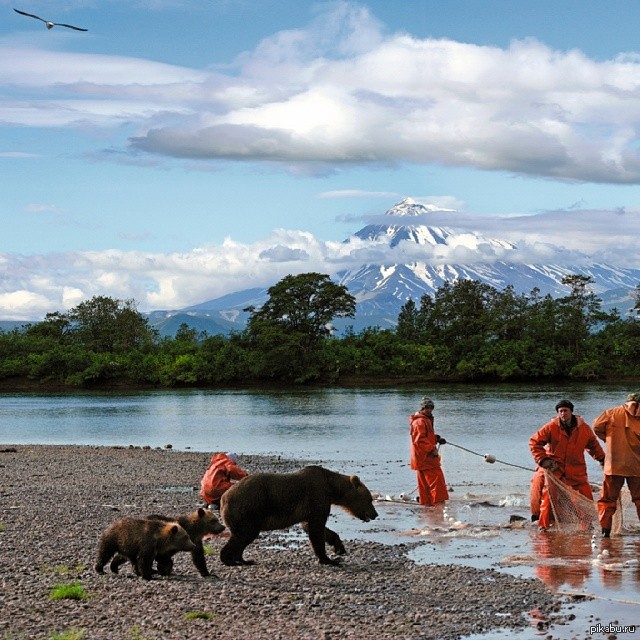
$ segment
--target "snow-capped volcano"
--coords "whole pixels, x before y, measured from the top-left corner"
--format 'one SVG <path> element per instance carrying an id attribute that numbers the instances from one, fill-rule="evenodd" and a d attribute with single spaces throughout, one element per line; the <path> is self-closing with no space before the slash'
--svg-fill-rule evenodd
<path id="1" fill-rule="evenodd" d="M 533 289 L 538 289 L 542 295 L 565 296 L 569 290 L 561 281 L 567 275 L 578 274 L 591 277 L 594 282 L 592 290 L 602 298 L 606 309 L 608 300 L 622 310 L 621 300 L 631 301 L 633 292 L 640 281 L 640 269 L 624 269 L 605 264 L 591 264 L 585 255 L 577 265 L 527 264 L 518 259 L 518 245 L 503 239 L 486 237 L 475 231 L 457 231 L 447 226 L 429 224 L 429 218 L 437 213 L 439 220 L 451 210 L 425 205 L 407 197 L 385 212 L 378 223 L 366 225 L 343 242 L 371 250 L 373 255 L 385 255 L 384 263 L 374 261 L 335 275 L 333 279 L 346 286 L 357 302 L 356 318 L 335 322 L 338 327 L 353 326 L 357 331 L 368 326 L 394 327 L 402 306 L 410 297 L 418 303 L 423 294 L 433 294 L 446 283 L 464 279 L 478 280 L 500 290 L 510 285 L 519 293 L 530 294 Z M 237 292 L 181 310 L 180 321 L 194 323 L 193 318 L 201 318 L 236 329 L 242 329 L 249 315 L 242 310 L 251 305 L 258 307 L 267 299 L 267 287 Z M 220 332 L 219 328 L 212 326 L 210 333 Z"/>
<path id="2" fill-rule="evenodd" d="M 355 270 L 344 271 L 339 274 L 339 281 L 356 297 L 358 326 L 377 325 L 383 327 L 394 326 L 401 306 L 410 298 L 418 302 L 422 294 L 432 294 L 445 283 L 465 279 L 477 280 L 500 290 L 510 285 L 519 293 L 529 294 L 535 287 L 544 295 L 548 293 L 554 296 L 567 295 L 568 289 L 561 281 L 567 275 L 580 274 L 594 278 L 593 291 L 598 294 L 614 289 L 633 289 L 640 281 L 640 269 L 622 269 L 603 264 L 583 265 L 544 265 L 524 264 L 514 259 L 518 248 L 514 243 L 498 238 L 487 238 L 476 232 L 458 232 L 448 227 L 428 225 L 429 214 L 451 211 L 421 204 L 407 197 L 387 211 L 388 222 L 365 226 L 344 242 L 351 242 L 356 238 L 376 244 L 388 244 L 389 248 L 407 249 L 404 254 L 412 258 L 401 262 L 381 264 L 365 264 Z M 467 256 L 467 261 L 447 260 L 459 256 Z"/>
<path id="3" fill-rule="evenodd" d="M 410 198 L 406 198 L 385 212 L 384 216 L 391 218 L 383 223 L 367 225 L 353 235 L 363 240 L 376 241 L 387 239 L 390 247 L 394 247 L 404 240 L 420 245 L 445 245 L 453 247 L 463 246 L 475 251 L 483 244 L 506 249 L 514 249 L 515 245 L 506 241 L 497 239 L 487 239 L 476 233 L 460 233 L 446 227 L 429 225 L 425 224 L 429 213 L 453 211 L 419 203 Z M 419 218 L 415 222 L 411 218 Z"/>

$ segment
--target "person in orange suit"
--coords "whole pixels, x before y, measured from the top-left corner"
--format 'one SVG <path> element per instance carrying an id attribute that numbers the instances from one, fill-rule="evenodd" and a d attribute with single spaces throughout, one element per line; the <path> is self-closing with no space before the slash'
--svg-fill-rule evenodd
<path id="1" fill-rule="evenodd" d="M 640 518 L 640 392 L 628 394 L 626 403 L 606 410 L 594 420 L 594 430 L 597 436 L 606 443 L 607 452 L 604 467 L 604 478 L 600 496 L 597 503 L 599 520 L 604 538 L 610 536 L 613 516 L 616 510 L 618 498 L 625 480 L 627 484 L 639 518 Z"/>
<path id="2" fill-rule="evenodd" d="M 449 496 L 437 446 L 446 444 L 446 440 L 435 433 L 433 412 L 434 403 L 429 397 L 422 397 L 420 405 L 420 410 L 409 417 L 410 425 L 411 448 L 410 453 L 410 468 L 416 471 L 418 484 L 419 502 L 423 505 L 433 505 L 448 500 Z"/>
<path id="3" fill-rule="evenodd" d="M 584 455 L 585 450 L 596 460 L 604 466 L 605 454 L 590 426 L 579 416 L 573 414 L 574 405 L 568 400 L 562 399 L 555 405 L 557 415 L 536 432 L 529 441 L 530 450 L 536 463 L 542 468 L 554 474 L 571 488 L 592 500 L 593 496 L 587 475 L 587 470 Z M 548 483 L 546 483 L 543 489 L 539 523 L 540 530 L 545 530 L 550 526 L 553 520 Z"/>
<path id="4" fill-rule="evenodd" d="M 232 486 L 234 481 L 240 480 L 249 474 L 237 465 L 237 456 L 233 453 L 217 453 L 212 456 L 209 465 L 202 478 L 200 494 L 207 505 L 219 508 L 221 496 Z"/>

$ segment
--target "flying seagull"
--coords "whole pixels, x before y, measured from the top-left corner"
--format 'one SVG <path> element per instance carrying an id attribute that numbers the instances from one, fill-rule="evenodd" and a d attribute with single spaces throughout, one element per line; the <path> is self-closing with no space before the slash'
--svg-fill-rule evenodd
<path id="1" fill-rule="evenodd" d="M 56 23 L 45 20 L 36 15 L 24 12 L 14 8 L 14 11 L 22 15 L 34 18 L 41 21 L 45 23 L 47 29 L 51 29 L 55 26 L 61 26 L 80 31 L 89 31 L 86 29 L 77 27 L 69 24 L 61 23 Z"/>

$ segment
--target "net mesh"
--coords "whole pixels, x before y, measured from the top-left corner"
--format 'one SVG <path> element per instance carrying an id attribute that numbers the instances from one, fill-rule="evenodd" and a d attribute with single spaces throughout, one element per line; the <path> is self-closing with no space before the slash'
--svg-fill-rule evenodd
<path id="1" fill-rule="evenodd" d="M 545 481 L 547 485 L 551 507 L 557 530 L 570 532 L 575 531 L 595 530 L 599 528 L 596 502 L 581 494 L 565 484 L 552 473 L 544 471 Z M 636 533 L 640 532 L 640 524 L 628 488 L 624 486 L 618 500 L 618 505 L 612 521 L 612 534 Z M 599 487 L 594 487 L 594 495 Z"/>
<path id="2" fill-rule="evenodd" d="M 612 533 L 622 534 L 625 533 L 636 533 L 640 532 L 640 522 L 638 518 L 634 503 L 632 502 L 631 495 L 626 485 L 622 490 L 618 502 L 618 506 L 613 518 L 612 527 Z"/>
<path id="3" fill-rule="evenodd" d="M 545 478 L 551 507 L 555 522 L 555 529 L 563 531 L 576 531 L 593 529 L 597 526 L 598 520 L 595 502 L 566 485 L 553 474 L 545 470 Z"/>

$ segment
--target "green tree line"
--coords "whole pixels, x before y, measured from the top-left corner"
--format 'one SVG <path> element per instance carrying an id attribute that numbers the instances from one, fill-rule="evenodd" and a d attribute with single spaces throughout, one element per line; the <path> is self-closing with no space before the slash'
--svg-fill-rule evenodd
<path id="1" fill-rule="evenodd" d="M 636 288 L 633 312 L 624 319 L 617 311 L 603 312 L 601 301 L 590 291 L 591 279 L 577 274 L 564 279 L 570 293 L 557 299 L 534 290 L 528 295 L 516 293 L 512 287 L 499 290 L 475 280 L 463 280 L 440 287 L 433 296 L 425 294 L 417 301 L 410 299 L 401 308 L 395 329 L 368 328 L 359 332 L 349 329 L 338 337 L 331 323 L 337 318 L 354 318 L 356 302 L 344 286 L 335 284 L 326 274 L 308 273 L 286 277 L 268 290 L 268 300 L 260 309 L 250 308 L 247 328 L 229 335 L 207 335 L 182 324 L 174 337 L 160 337 L 136 307 L 136 301 L 97 296 L 68 311 L 49 313 L 43 321 L 0 333 L 0 384 L 6 388 L 14 384 L 55 385 L 78 387 L 107 385 L 200 387 L 239 384 L 287 384 L 394 381 L 512 381 L 640 378 L 640 285 Z"/>

